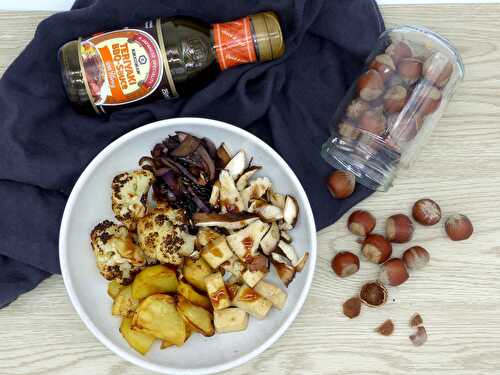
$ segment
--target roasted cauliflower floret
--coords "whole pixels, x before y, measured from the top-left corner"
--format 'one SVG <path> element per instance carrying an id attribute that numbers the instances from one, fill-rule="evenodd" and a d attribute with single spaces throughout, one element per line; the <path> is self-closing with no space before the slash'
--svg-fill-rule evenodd
<path id="1" fill-rule="evenodd" d="M 118 225 L 110 221 L 106 220 L 96 226 L 91 233 L 91 242 L 92 248 L 96 257 L 96 262 L 101 274 L 108 280 L 116 279 L 121 284 L 129 284 L 137 273 L 146 265 L 146 259 L 144 253 L 137 244 L 135 244 L 127 228 L 123 225 Z"/>
<path id="2" fill-rule="evenodd" d="M 124 172 L 114 177 L 112 184 L 112 209 L 116 218 L 130 229 L 135 229 L 137 220 L 141 218 L 146 214 L 147 208 L 147 198 L 149 190 L 154 181 L 154 173 L 143 169 L 130 172 Z"/>
<path id="3" fill-rule="evenodd" d="M 147 256 L 156 259 L 161 262 L 176 265 L 181 265 L 184 256 L 190 256 L 194 250 L 194 245 L 196 237 L 191 235 L 184 230 L 183 226 L 186 222 L 185 216 L 183 210 L 170 208 L 165 206 L 161 206 L 156 208 L 144 217 L 139 220 L 137 224 L 137 231 L 139 244 Z"/>

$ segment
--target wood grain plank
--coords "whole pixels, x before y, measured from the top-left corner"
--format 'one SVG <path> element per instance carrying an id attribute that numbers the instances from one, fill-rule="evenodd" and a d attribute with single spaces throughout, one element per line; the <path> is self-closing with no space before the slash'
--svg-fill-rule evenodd
<path id="1" fill-rule="evenodd" d="M 427 269 L 412 275 L 411 280 L 399 288 L 392 289 L 389 303 L 382 309 L 365 309 L 358 319 L 350 321 L 341 315 L 341 302 L 356 293 L 363 281 L 376 277 L 376 267 L 363 262 L 361 271 L 349 279 L 340 280 L 331 273 L 329 262 L 336 250 L 358 250 L 359 246 L 345 229 L 346 217 L 320 233 L 318 265 L 311 292 L 299 317 L 281 339 L 261 356 L 236 370 L 231 374 L 344 374 L 348 375 L 445 374 L 464 375 L 497 373 L 500 365 L 500 243 L 498 238 L 500 218 L 500 94 L 500 74 L 498 62 L 500 58 L 500 5 L 442 5 L 438 6 L 382 6 L 388 27 L 399 24 L 415 24 L 429 27 L 452 40 L 462 53 L 466 67 L 466 77 L 427 146 L 413 168 L 401 173 L 390 193 L 376 193 L 358 206 L 375 213 L 378 220 L 377 231 L 383 231 L 384 218 L 396 212 L 408 212 L 415 199 L 428 196 L 438 201 L 446 214 L 456 211 L 464 212 L 473 220 L 476 230 L 472 239 L 462 243 L 454 243 L 446 239 L 441 225 L 429 228 L 417 227 L 414 243 L 428 247 L 433 259 Z M 85 327 L 69 303 L 60 275 L 54 276 L 0 312 L 0 373 L 7 375 L 43 374 L 66 375 L 108 374 L 113 375 L 150 374 L 118 358 L 96 340 Z M 14 59 L 33 34 L 35 26 L 49 13 L 16 13 L 0 12 L 0 73 Z M 422 312 L 429 334 L 429 342 L 421 348 L 413 348 L 409 341 L 408 318 L 416 311 Z M 395 334 L 389 338 L 376 335 L 372 330 L 386 318 L 392 318 L 396 325 Z M 397 245 L 394 253 L 400 254 L 407 246 Z"/>

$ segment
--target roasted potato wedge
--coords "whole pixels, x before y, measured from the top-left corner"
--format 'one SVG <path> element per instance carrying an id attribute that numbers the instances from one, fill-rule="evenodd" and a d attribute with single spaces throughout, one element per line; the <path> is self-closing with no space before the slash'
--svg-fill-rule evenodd
<path id="1" fill-rule="evenodd" d="M 211 313 L 207 310 L 199 306 L 195 305 L 182 296 L 178 296 L 177 308 L 184 318 L 189 322 L 191 326 L 196 328 L 196 331 L 200 332 L 203 336 L 214 336 L 215 330 L 212 321 L 213 317 Z"/>
<path id="2" fill-rule="evenodd" d="M 120 284 L 116 279 L 114 279 L 108 283 L 107 294 L 113 299 L 115 299 L 123 288 L 124 288 L 124 285 Z"/>
<path id="3" fill-rule="evenodd" d="M 217 333 L 221 333 L 241 331 L 246 330 L 248 323 L 248 314 L 241 309 L 236 307 L 235 307 L 214 311 L 214 323 Z"/>
<path id="4" fill-rule="evenodd" d="M 132 328 L 132 318 L 123 318 L 122 322 L 119 329 L 121 334 L 131 347 L 143 355 L 144 355 L 148 352 L 155 340 L 155 337 L 149 335 L 140 331 L 134 330 Z"/>
<path id="5" fill-rule="evenodd" d="M 127 317 L 131 317 L 137 308 L 139 304 L 139 300 L 133 298 L 131 285 L 123 287 L 120 291 L 116 297 L 113 302 L 112 309 L 112 315 L 119 316 Z"/>
<path id="6" fill-rule="evenodd" d="M 207 262 L 202 258 L 196 259 L 187 258 L 184 264 L 182 271 L 183 274 L 188 283 L 200 290 L 206 291 L 205 277 L 209 275 L 213 272 Z"/>
<path id="7" fill-rule="evenodd" d="M 196 291 L 191 285 L 186 283 L 182 281 L 179 281 L 177 293 L 185 298 L 194 304 L 202 307 L 206 309 L 211 309 L 211 305 L 210 300 L 208 297 L 201 294 Z"/>
<path id="8" fill-rule="evenodd" d="M 140 300 L 154 294 L 176 292 L 178 284 L 176 273 L 174 270 L 164 265 L 155 265 L 144 269 L 137 275 L 132 284 L 132 296 L 136 299 Z"/>
<path id="9" fill-rule="evenodd" d="M 160 349 L 165 349 L 174 345 L 176 345 L 167 340 L 164 340 L 161 342 Z M 192 333 L 191 327 L 186 324 L 186 337 L 184 342 L 181 346 L 188 340 Z"/>
<path id="10" fill-rule="evenodd" d="M 177 310 L 175 300 L 172 296 L 161 294 L 155 294 L 144 299 L 140 304 L 133 317 L 132 325 L 134 330 L 138 330 L 162 340 L 166 340 L 180 347 L 186 341 L 186 329 L 184 319 Z"/>

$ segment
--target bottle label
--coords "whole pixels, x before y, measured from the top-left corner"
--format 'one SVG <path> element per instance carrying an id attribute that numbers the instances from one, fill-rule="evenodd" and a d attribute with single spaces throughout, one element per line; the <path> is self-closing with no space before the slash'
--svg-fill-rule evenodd
<path id="1" fill-rule="evenodd" d="M 234 66 L 247 63 L 255 62 L 257 58 L 250 17 L 246 17 L 238 20 L 224 23 L 213 24 L 212 28 L 213 36 L 217 59 L 221 70 L 225 70 Z"/>
<path id="2" fill-rule="evenodd" d="M 95 35 L 81 42 L 81 62 L 84 72 L 89 93 L 96 107 L 123 105 L 140 100 L 156 92 L 161 92 L 163 97 L 173 97 L 172 91 L 166 75 L 162 53 L 153 21 L 148 21 L 144 28 L 124 29 Z"/>

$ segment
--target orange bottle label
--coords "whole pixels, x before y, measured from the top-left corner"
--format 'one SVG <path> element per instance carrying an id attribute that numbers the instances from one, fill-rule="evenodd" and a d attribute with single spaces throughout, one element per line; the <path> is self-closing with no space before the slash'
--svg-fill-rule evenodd
<path id="1" fill-rule="evenodd" d="M 216 50 L 216 54 L 220 69 L 224 70 L 241 64 L 255 62 L 257 58 L 250 17 L 246 17 L 239 20 L 223 23 L 214 24 L 212 30 L 213 32 L 214 46 Z"/>
<path id="2" fill-rule="evenodd" d="M 153 27 L 145 29 L 125 29 L 104 33 L 97 34 L 81 42 L 81 61 L 85 75 L 87 86 L 95 105 L 99 107 L 121 105 L 131 103 L 142 99 L 161 89 L 163 96 L 168 97 L 164 92 L 167 87 L 161 50 Z"/>

